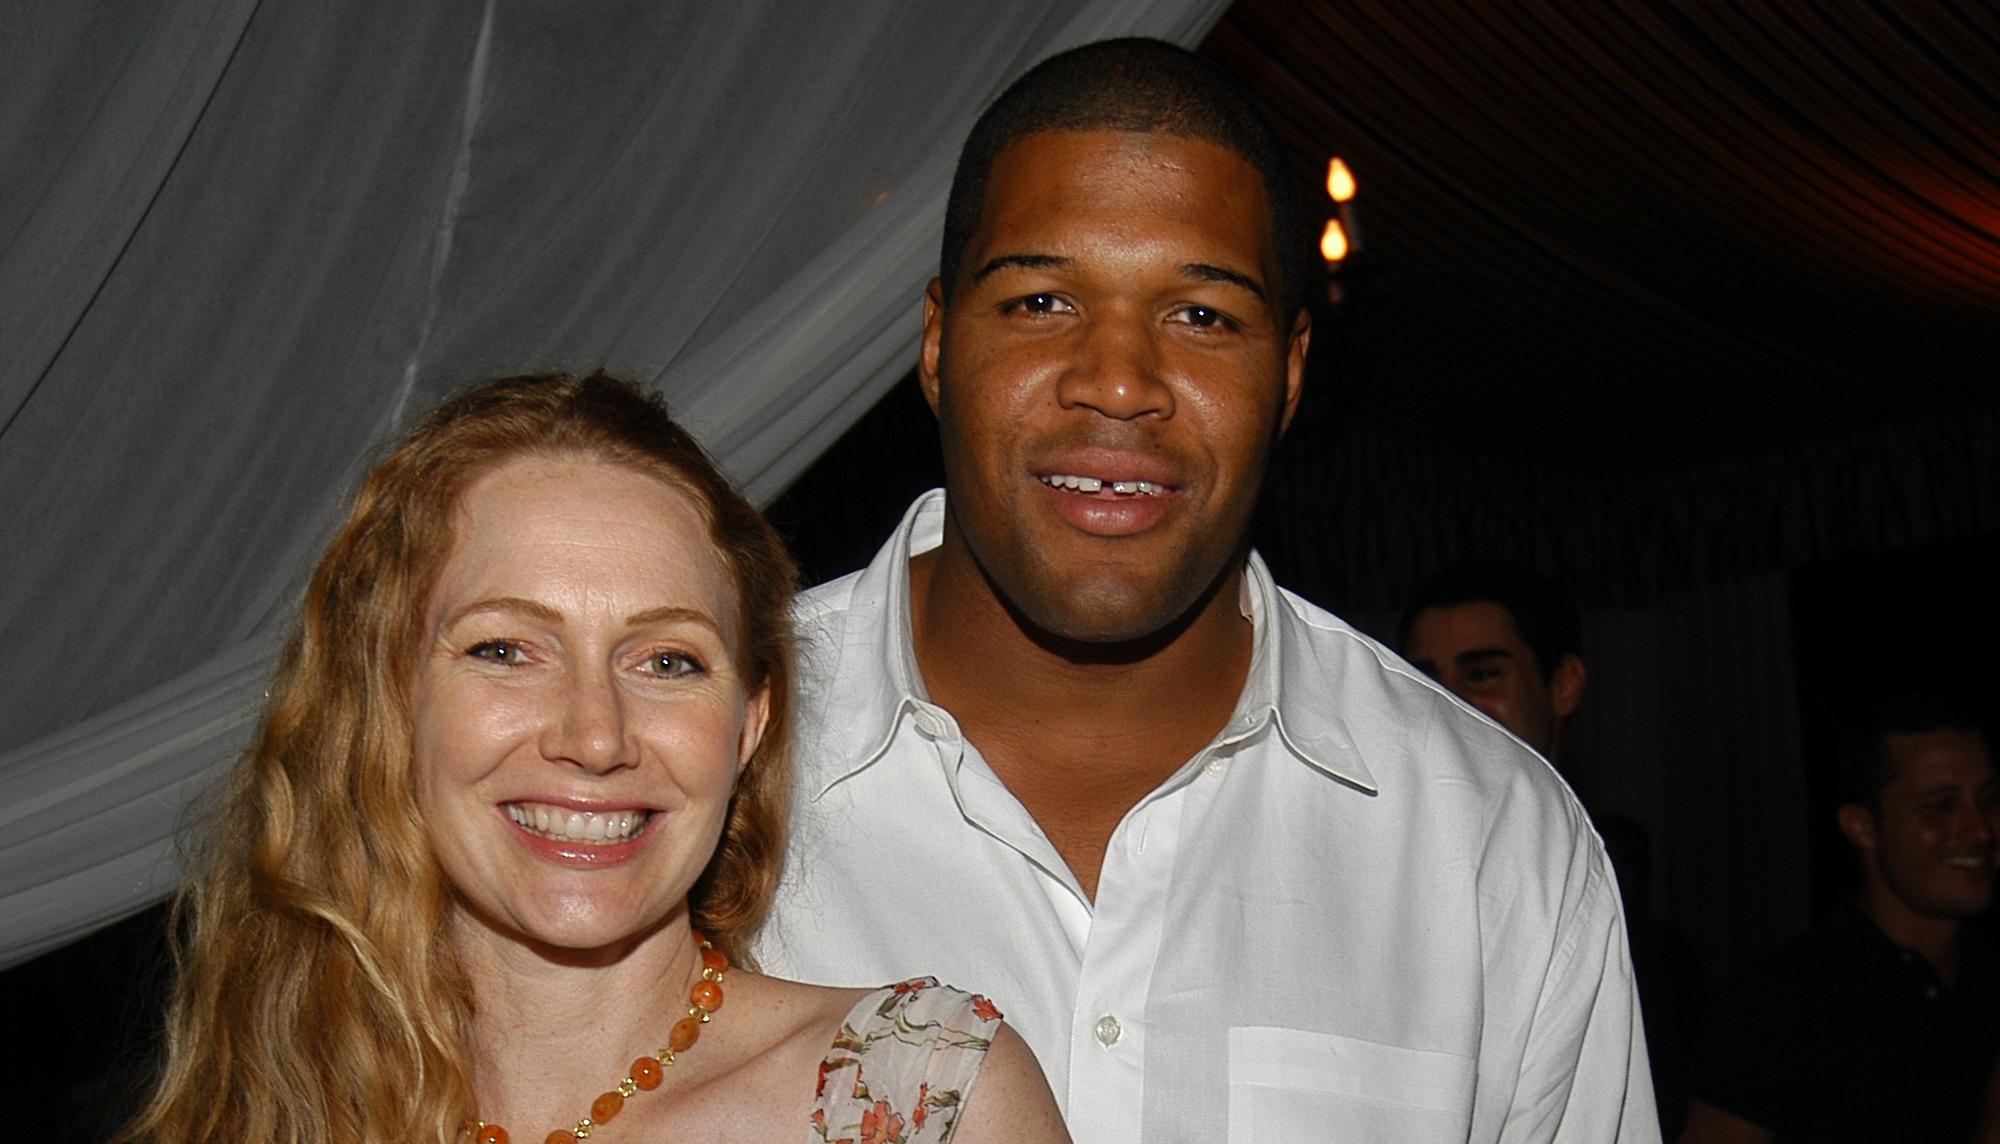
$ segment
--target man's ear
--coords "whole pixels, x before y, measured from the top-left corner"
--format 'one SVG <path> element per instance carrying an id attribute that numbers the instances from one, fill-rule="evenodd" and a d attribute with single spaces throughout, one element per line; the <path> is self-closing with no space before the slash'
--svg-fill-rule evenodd
<path id="1" fill-rule="evenodd" d="M 1287 431 L 1292 421 L 1302 394 L 1303 374 L 1311 337 L 1311 320 L 1309 312 L 1302 306 L 1297 315 L 1286 347 L 1286 365 L 1285 395 L 1280 428 L 1280 435 Z"/>
<path id="2" fill-rule="evenodd" d="M 746 708 L 743 725 L 739 738 L 739 750 L 738 771 L 739 776 L 757 751 L 767 728 L 770 711 L 770 687 L 767 683 L 750 696 Z"/>
<path id="3" fill-rule="evenodd" d="M 1583 661 L 1572 652 L 1561 657 L 1550 679 L 1549 688 L 1551 706 L 1557 718 L 1567 718 L 1579 707 L 1586 688 L 1586 670 Z"/>
<path id="4" fill-rule="evenodd" d="M 923 395 L 935 415 L 939 404 L 939 380 L 938 365 L 940 356 L 944 307 L 941 278 L 933 277 L 926 288 L 922 305 L 922 331 L 918 369 L 918 378 Z"/>
<path id="5" fill-rule="evenodd" d="M 1876 844 L 1875 818 L 1872 812 L 1860 805 L 1848 803 L 1838 806 L 1836 814 L 1838 826 L 1849 843 L 1860 850 L 1873 850 Z"/>

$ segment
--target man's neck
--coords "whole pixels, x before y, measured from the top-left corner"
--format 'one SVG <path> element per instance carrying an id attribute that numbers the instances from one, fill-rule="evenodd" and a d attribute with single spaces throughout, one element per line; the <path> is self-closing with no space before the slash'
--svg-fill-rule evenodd
<path id="1" fill-rule="evenodd" d="M 1092 898 L 1110 836 L 1129 809 L 1214 738 L 1228 721 L 1247 677 L 1254 640 L 1251 624 L 1239 607 L 1243 569 L 1232 569 L 1173 632 L 1132 650 L 1095 645 L 1076 654 L 1024 627 L 963 553 L 952 553 L 944 549 L 924 553 L 911 561 L 911 617 L 916 656 L 930 698 L 951 713 L 964 733 L 1039 824 Z"/>
<path id="2" fill-rule="evenodd" d="M 1896 944 L 1920 954 L 1944 983 L 1955 985 L 1958 965 L 1962 924 L 1958 919 L 1933 917 L 1914 912 L 1876 879 L 1864 876 L 1861 897 L 1862 908 L 1879 931 Z"/>

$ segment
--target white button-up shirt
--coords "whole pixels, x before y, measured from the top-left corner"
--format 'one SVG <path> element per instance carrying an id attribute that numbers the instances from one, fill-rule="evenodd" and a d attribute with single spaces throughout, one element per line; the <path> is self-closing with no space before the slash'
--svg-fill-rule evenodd
<path id="1" fill-rule="evenodd" d="M 943 494 L 924 496 L 868 569 L 807 593 L 798 609 L 802 646 L 798 779 L 791 850 L 771 920 L 755 949 L 767 972 L 829 984 L 875 984 L 927 973 L 992 996 L 1038 1055 L 1079 1144 L 1284 1141 L 1657 1141 L 1659 1136 L 1620 904 L 1603 850 L 1577 803 L 1544 761 L 1342 621 L 1275 587 L 1261 559 L 1250 557 L 1242 603 L 1256 630 L 1251 668 L 1232 717 L 1216 739 L 1129 810 L 1110 838 L 1093 904 L 1042 831 L 944 709 L 928 702 L 910 640 L 908 560 L 941 538 Z"/>

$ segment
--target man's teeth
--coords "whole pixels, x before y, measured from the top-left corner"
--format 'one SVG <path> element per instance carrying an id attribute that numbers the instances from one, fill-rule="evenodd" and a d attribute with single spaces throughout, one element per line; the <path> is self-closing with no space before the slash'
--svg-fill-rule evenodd
<path id="1" fill-rule="evenodd" d="M 649 819 L 651 811 L 633 809 L 603 813 L 578 811 L 538 804 L 507 804 L 505 808 L 508 815 L 516 824 L 531 832 L 551 839 L 590 842 L 620 842 L 634 836 Z"/>
<path id="2" fill-rule="evenodd" d="M 1108 485 L 1113 493 L 1119 495 L 1158 495 L 1166 492 L 1165 487 L 1146 480 L 1114 480 L 1107 482 L 1101 478 L 1066 474 L 1057 474 L 1040 477 L 1042 482 L 1052 487 L 1090 494 L 1101 492 Z"/>

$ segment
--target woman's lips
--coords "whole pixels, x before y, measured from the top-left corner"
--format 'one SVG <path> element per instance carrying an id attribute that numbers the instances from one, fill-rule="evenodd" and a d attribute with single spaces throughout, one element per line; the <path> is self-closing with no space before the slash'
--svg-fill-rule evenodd
<path id="1" fill-rule="evenodd" d="M 526 802 L 509 802 L 502 807 L 514 823 L 530 833 L 553 840 L 598 843 L 614 843 L 628 840 L 643 830 L 651 812 L 642 808 L 626 808 L 602 811 L 586 811 L 544 803 Z"/>
<path id="2" fill-rule="evenodd" d="M 595 810 L 584 810 L 547 803 L 525 801 L 503 803 L 501 808 L 525 846 L 545 859 L 572 866 L 605 866 L 625 862 L 639 853 L 649 835 L 648 829 L 658 812 L 638 807 Z"/>

